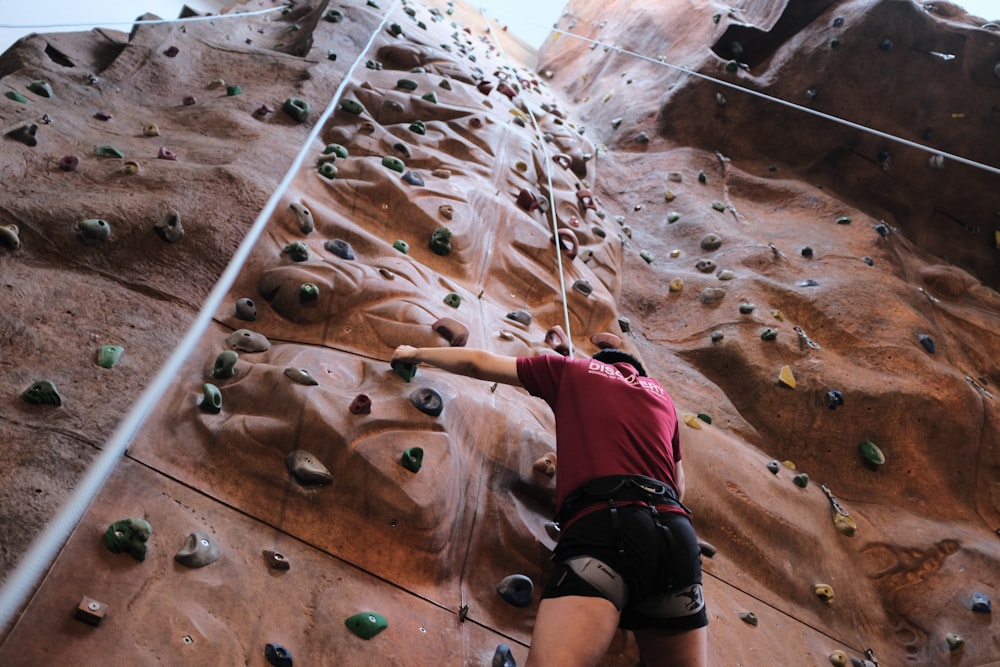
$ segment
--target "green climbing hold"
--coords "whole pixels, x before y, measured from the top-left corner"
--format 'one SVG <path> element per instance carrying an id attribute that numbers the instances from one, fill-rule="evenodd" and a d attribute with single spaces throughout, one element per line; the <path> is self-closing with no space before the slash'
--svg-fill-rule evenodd
<path id="1" fill-rule="evenodd" d="M 678 221 L 681 217 L 678 212 L 669 212 L 667 218 L 668 223 L 672 224 Z"/>
<path id="2" fill-rule="evenodd" d="M 707 177 L 704 171 L 700 170 L 698 173 L 697 178 L 700 183 L 705 184 L 707 181 Z"/>
<path id="3" fill-rule="evenodd" d="M 227 379 L 235 376 L 237 371 L 235 367 L 239 357 L 238 353 L 233 350 L 225 350 L 218 355 L 213 367 L 213 377 L 217 379 Z"/>
<path id="4" fill-rule="evenodd" d="M 338 23 L 342 21 L 345 15 L 340 11 L 335 9 L 331 9 L 324 15 L 324 19 L 329 22 Z"/>
<path id="5" fill-rule="evenodd" d="M 739 307 L 739 312 L 742 314 L 749 314 L 753 313 L 756 307 L 754 303 L 744 302 Z"/>
<path id="6" fill-rule="evenodd" d="M 341 99 L 341 107 L 343 110 L 353 114 L 358 115 L 364 112 L 364 106 L 358 101 L 351 99 Z"/>
<path id="7" fill-rule="evenodd" d="M 410 124 L 409 129 L 415 133 L 422 135 L 426 135 L 426 126 L 424 122 L 418 120 Z"/>
<path id="8" fill-rule="evenodd" d="M 353 632 L 360 637 L 364 639 L 370 639 L 387 628 L 387 620 L 382 616 L 374 612 L 362 612 L 352 616 L 345 621 L 346 626 Z M 372 0 L 369 0 L 369 5 L 376 6 Z"/>
<path id="9" fill-rule="evenodd" d="M 761 339 L 767 341 L 772 341 L 776 339 L 778 335 L 778 330 L 771 328 L 766 328 L 761 334 Z"/>
<path id="10" fill-rule="evenodd" d="M 726 208 L 725 204 L 722 201 L 714 200 L 711 205 L 713 209 L 720 212 L 724 212 Z"/>
<path id="11" fill-rule="evenodd" d="M 957 634 L 948 632 L 950 633 L 946 633 L 945 638 L 948 645 L 950 651 L 955 651 L 962 647 L 965 642 L 964 638 Z"/>
<path id="12" fill-rule="evenodd" d="M 30 102 L 26 97 L 15 91 L 9 91 L 5 94 L 8 99 L 24 104 L 28 104 Z"/>
<path id="13" fill-rule="evenodd" d="M 416 474 L 421 469 L 423 456 L 424 453 L 422 448 L 418 447 L 412 447 L 406 449 L 403 453 L 401 459 L 402 465 L 408 470 Z"/>
<path id="14" fill-rule="evenodd" d="M 391 362 L 391 369 L 400 377 L 407 382 L 411 381 L 415 376 L 418 368 L 417 364 L 409 363 L 395 360 Z"/>
<path id="15" fill-rule="evenodd" d="M 342 145 L 338 144 L 328 144 L 324 149 L 323 154 L 326 155 L 333 154 L 338 158 L 345 159 L 349 157 L 348 149 Z"/>
<path id="16" fill-rule="evenodd" d="M 227 96 L 236 96 L 241 94 L 243 89 L 238 85 L 229 85 L 226 89 Z"/>
<path id="17" fill-rule="evenodd" d="M 712 424 L 713 421 L 711 416 L 706 413 L 702 412 L 696 415 L 698 419 L 703 421 L 708 424 Z"/>
<path id="18" fill-rule="evenodd" d="M 85 239 L 92 240 L 105 240 L 109 238 L 111 232 L 111 228 L 107 221 L 100 219 L 87 219 L 77 223 L 77 229 Z"/>
<path id="19" fill-rule="evenodd" d="M 324 162 L 319 167 L 318 171 L 321 176 L 331 180 L 336 178 L 339 172 L 338 167 L 331 162 Z"/>
<path id="20" fill-rule="evenodd" d="M 367 0 L 366 4 L 370 7 L 378 9 L 380 8 L 378 4 L 373 0 Z"/>
<path id="21" fill-rule="evenodd" d="M 216 385 L 206 382 L 203 386 L 203 394 L 202 399 L 199 404 L 200 409 L 211 414 L 220 414 L 222 406 L 222 397 L 220 389 Z"/>
<path id="22" fill-rule="evenodd" d="M 717 13 L 712 16 L 712 22 L 716 24 L 718 24 L 721 18 L 721 13 Z"/>
<path id="23" fill-rule="evenodd" d="M 444 303 L 454 308 L 458 308 L 461 304 L 461 296 L 455 292 L 451 292 L 446 294 L 444 298 Z"/>
<path id="24" fill-rule="evenodd" d="M 646 263 L 650 264 L 653 262 L 654 258 L 651 252 L 647 250 L 640 251 L 640 256 Z"/>
<path id="25" fill-rule="evenodd" d="M 852 220 L 852 218 L 848 216 L 840 216 L 836 221 L 837 224 L 844 225 L 851 224 Z"/>
<path id="26" fill-rule="evenodd" d="M 798 473 L 793 478 L 793 482 L 801 488 L 807 488 L 809 481 L 809 475 L 805 473 Z"/>
<path id="27" fill-rule="evenodd" d="M 424 100 L 435 104 L 439 103 L 435 92 L 431 91 L 422 96 L 423 101 Z"/>
<path id="28" fill-rule="evenodd" d="M 106 531 L 103 540 L 106 547 L 114 553 L 127 553 L 137 560 L 144 561 L 147 553 L 147 543 L 152 533 L 152 528 L 147 520 L 139 518 L 127 518 L 112 523 Z"/>
<path id="29" fill-rule="evenodd" d="M 876 466 L 883 465 L 886 461 L 884 454 L 880 448 L 873 442 L 869 440 L 867 440 L 860 443 L 858 447 L 861 455 L 866 461 Z"/>
<path id="30" fill-rule="evenodd" d="M 405 171 L 405 166 L 402 160 L 394 156 L 387 156 L 382 157 L 382 165 L 397 172 L 402 173 Z"/>
<path id="31" fill-rule="evenodd" d="M 287 254 L 293 261 L 298 262 L 308 261 L 309 257 L 309 250 L 307 245 L 303 242 L 299 241 L 295 241 L 285 246 L 282 251 L 283 254 Z"/>
<path id="32" fill-rule="evenodd" d="M 416 90 L 418 86 L 417 82 L 411 79 L 404 78 L 397 81 L 396 87 L 402 89 L 412 91 Z"/>
<path id="33" fill-rule="evenodd" d="M 94 155 L 104 157 L 125 158 L 125 152 L 110 145 L 104 145 L 95 147 Z"/>
<path id="34" fill-rule="evenodd" d="M 443 256 L 449 254 L 452 250 L 451 240 L 452 238 L 452 231 L 447 227 L 440 227 L 432 233 L 429 243 L 429 247 L 435 254 Z"/>
<path id="35" fill-rule="evenodd" d="M 34 382 L 30 387 L 21 394 L 22 398 L 27 402 L 34 405 L 41 405 L 45 404 L 50 405 L 61 406 L 62 400 L 55 385 L 52 381 L 46 379 Z"/>
<path id="36" fill-rule="evenodd" d="M 835 37 L 830 40 L 830 46 L 831 48 L 835 48 L 839 47 L 842 43 L 840 39 Z"/>
<path id="37" fill-rule="evenodd" d="M 124 346 L 110 344 L 101 346 L 98 351 L 98 365 L 104 368 L 110 369 L 115 367 L 119 362 L 124 352 Z"/>
<path id="38" fill-rule="evenodd" d="M 299 288 L 299 298 L 301 303 L 306 304 L 311 304 L 317 302 L 319 297 L 319 288 L 316 284 L 307 282 L 308 283 L 302 283 Z"/>
<path id="39" fill-rule="evenodd" d="M 53 93 L 50 83 L 43 81 L 33 81 L 26 87 L 31 91 L 43 97 L 49 98 L 53 97 Z"/>
<path id="40" fill-rule="evenodd" d="M 284 112 L 299 122 L 305 122 L 310 112 L 310 105 L 305 101 L 296 97 L 289 97 L 284 103 L 282 108 Z"/>

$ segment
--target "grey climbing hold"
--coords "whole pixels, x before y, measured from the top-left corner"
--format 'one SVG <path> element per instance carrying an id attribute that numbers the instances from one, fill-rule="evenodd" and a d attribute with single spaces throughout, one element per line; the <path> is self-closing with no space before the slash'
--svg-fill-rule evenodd
<path id="1" fill-rule="evenodd" d="M 611 120 L 611 125 L 613 129 L 618 129 L 622 123 L 623 119 L 622 117 L 616 117 Z"/>
<path id="2" fill-rule="evenodd" d="M 445 304 L 450 306 L 456 308 L 460 307 L 462 301 L 461 297 L 458 293 L 454 292 L 450 292 L 446 294 L 443 300 Z"/>
<path id="3" fill-rule="evenodd" d="M 380 614 L 373 612 L 363 612 L 349 617 L 345 622 L 346 626 L 356 635 L 364 639 L 370 639 L 386 629 L 388 625 L 387 620 Z M 377 7 L 372 0 L 367 3 Z"/>
<path id="4" fill-rule="evenodd" d="M 413 186 L 424 186 L 425 182 L 419 172 L 412 170 L 405 172 L 401 179 Z"/>
<path id="5" fill-rule="evenodd" d="M 708 259 L 701 259 L 696 263 L 695 268 L 699 271 L 703 273 L 710 273 L 714 272 L 717 268 L 717 264 L 714 260 Z"/>
<path id="6" fill-rule="evenodd" d="M 756 627 L 758 624 L 758 619 L 755 613 L 747 611 L 743 611 L 745 612 L 740 612 L 739 617 L 741 620 L 749 625 Z"/>
<path id="7" fill-rule="evenodd" d="M 723 241 L 722 237 L 714 233 L 710 233 L 704 237 L 700 242 L 700 246 L 703 250 L 710 251 L 716 250 L 721 246 Z"/>
<path id="8" fill-rule="evenodd" d="M 797 286 L 806 287 L 814 287 L 819 285 L 818 281 L 811 279 L 806 279 L 796 283 Z"/>
<path id="9" fill-rule="evenodd" d="M 172 243 L 180 240 L 184 235 L 184 229 L 181 223 L 181 217 L 179 212 L 175 210 L 170 210 L 161 220 L 154 225 L 154 231 L 165 241 Z"/>
<path id="10" fill-rule="evenodd" d="M 429 243 L 429 247 L 435 254 L 443 256 L 449 254 L 452 250 L 451 239 L 452 241 L 452 231 L 447 227 L 442 226 L 436 229 L 432 234 Z"/>
<path id="11" fill-rule="evenodd" d="M 235 315 L 238 319 L 246 321 L 253 321 L 257 319 L 257 312 L 255 303 L 252 299 L 244 297 L 237 300 L 235 306 Z"/>
<path id="12" fill-rule="evenodd" d="M 531 604 L 533 595 L 533 584 L 531 579 L 525 575 L 517 574 L 507 576 L 497 584 L 497 590 L 501 597 L 503 599 L 510 604 L 519 607 L 527 607 Z"/>
<path id="13" fill-rule="evenodd" d="M 918 341 L 924 348 L 929 354 L 934 354 L 936 350 L 936 346 L 934 341 L 929 335 L 925 334 L 918 334 Z"/>
<path id="14" fill-rule="evenodd" d="M 309 260 L 309 248 L 304 242 L 298 241 L 290 243 L 283 248 L 282 253 L 288 255 L 293 262 L 303 262 Z"/>
<path id="15" fill-rule="evenodd" d="M 350 243 L 341 239 L 333 239 L 325 241 L 324 248 L 336 256 L 346 260 L 354 260 L 356 257 L 353 248 Z"/>
<path id="16" fill-rule="evenodd" d="M 310 105 L 306 101 L 296 97 L 289 97 L 283 104 L 282 110 L 292 118 L 301 123 L 306 121 L 310 113 Z"/>
<path id="17" fill-rule="evenodd" d="M 293 201 L 290 206 L 298 221 L 300 230 L 305 234 L 311 233 L 315 228 L 315 224 L 312 212 L 304 205 Z"/>
<path id="18" fill-rule="evenodd" d="M 711 204 L 712 208 L 717 211 L 722 212 L 726 211 L 726 206 L 722 201 L 714 200 Z"/>
<path id="19" fill-rule="evenodd" d="M 720 330 L 713 330 L 710 335 L 710 340 L 714 343 L 721 342 L 724 338 L 724 333 Z"/>
<path id="20" fill-rule="evenodd" d="M 502 643 L 497 646 L 491 662 L 491 667 L 517 667 L 516 662 L 509 646 Z"/>
<path id="21" fill-rule="evenodd" d="M 409 397 L 411 403 L 415 408 L 423 413 L 433 417 L 440 416 L 443 410 L 443 398 L 439 392 L 432 388 L 426 387 L 422 387 L 414 390 Z"/>
<path id="22" fill-rule="evenodd" d="M 775 329 L 769 327 L 764 329 L 760 336 L 761 340 L 770 341 L 776 340 L 779 332 Z"/>
<path id="23" fill-rule="evenodd" d="M 776 460 L 772 460 L 767 463 L 766 467 L 772 474 L 777 475 L 781 468 L 781 464 Z"/>
<path id="24" fill-rule="evenodd" d="M 8 224 L 10 225 L 0 226 L 0 244 L 11 250 L 19 250 L 21 243 L 19 236 L 19 227 L 15 224 Z"/>
<path id="25" fill-rule="evenodd" d="M 210 414 L 220 414 L 222 406 L 222 397 L 220 389 L 216 385 L 209 383 L 204 383 L 202 390 L 202 398 L 198 405 L 201 410 Z"/>
<path id="26" fill-rule="evenodd" d="M 508 312 L 506 315 L 507 318 L 525 326 L 529 326 L 531 324 L 532 318 L 531 314 L 522 310 Z"/>
<path id="27" fill-rule="evenodd" d="M 6 133 L 6 136 L 30 147 L 36 146 L 38 142 L 37 134 L 38 128 L 36 124 L 32 123 L 28 123 L 15 128 Z"/>
<path id="28" fill-rule="evenodd" d="M 306 386 L 317 386 L 319 383 L 305 368 L 299 368 L 289 367 L 284 370 L 284 375 L 298 384 Z"/>
<path id="29" fill-rule="evenodd" d="M 749 314 L 753 313 L 756 307 L 754 303 L 744 302 L 739 307 L 739 312 L 742 314 Z"/>
<path id="30" fill-rule="evenodd" d="M 239 329 L 230 334 L 226 339 L 227 346 L 233 349 L 249 353 L 266 351 L 270 349 L 271 345 L 267 338 L 262 334 L 245 329 Z"/>
<path id="31" fill-rule="evenodd" d="M 304 450 L 294 450 L 287 455 L 285 460 L 287 469 L 294 479 L 301 485 L 307 487 L 325 485 L 333 482 L 333 477 L 329 470 L 312 454 Z"/>
<path id="32" fill-rule="evenodd" d="M 593 293 L 593 288 L 591 284 L 588 280 L 582 278 L 577 280 L 573 282 L 572 288 L 577 292 L 585 296 L 589 296 Z"/>
<path id="33" fill-rule="evenodd" d="M 978 592 L 974 592 L 972 596 L 972 601 L 971 610 L 976 613 L 991 614 L 991 602 L 989 597 L 984 593 Z"/>
<path id="34" fill-rule="evenodd" d="M 631 330 L 630 321 L 627 317 L 623 316 L 619 316 L 617 319 L 619 326 L 620 330 L 624 333 L 629 333 Z"/>
<path id="35" fill-rule="evenodd" d="M 735 279 L 736 275 L 734 271 L 726 269 L 719 271 L 716 275 L 719 280 L 727 281 Z"/>
<path id="36" fill-rule="evenodd" d="M 649 143 L 650 139 L 646 132 L 642 131 L 637 134 L 634 139 L 636 143 L 644 144 Z"/>
<path id="37" fill-rule="evenodd" d="M 82 237 L 88 240 L 105 240 L 109 238 L 111 232 L 111 228 L 107 221 L 100 219 L 87 219 L 77 223 L 77 229 L 80 233 Z"/>
<path id="38" fill-rule="evenodd" d="M 265 645 L 264 654 L 270 665 L 274 667 L 293 667 L 293 659 L 289 650 L 281 645 L 269 643 Z"/>
<path id="39" fill-rule="evenodd" d="M 708 305 L 721 301 L 725 296 L 726 293 L 724 289 L 720 288 L 716 288 L 706 288 L 699 294 L 699 299 L 703 304 Z"/>
<path id="40" fill-rule="evenodd" d="M 667 216 L 667 222 L 670 224 L 677 222 L 681 217 L 678 212 L 670 212 Z"/>
<path id="41" fill-rule="evenodd" d="M 37 405 L 47 405 L 62 406 L 62 399 L 55 385 L 51 380 L 44 379 L 35 382 L 21 394 L 22 398 L 30 404 Z"/>
<path id="42" fill-rule="evenodd" d="M 186 567 L 199 568 L 206 566 L 216 561 L 220 556 L 220 551 L 216 543 L 207 533 L 197 531 L 188 535 L 182 547 L 175 555 L 175 560 Z"/>
<path id="43" fill-rule="evenodd" d="M 106 547 L 114 553 L 127 553 L 137 560 L 144 561 L 147 553 L 147 543 L 151 536 L 153 530 L 149 522 L 141 518 L 126 518 L 110 524 L 105 533 L 103 540 Z"/>
<path id="44" fill-rule="evenodd" d="M 951 632 L 945 634 L 945 639 L 950 651 L 955 651 L 959 649 L 964 645 L 965 641 L 961 636 L 955 633 L 949 633 Z"/>
<path id="45" fill-rule="evenodd" d="M 97 357 L 98 365 L 104 368 L 110 369 L 115 367 L 119 362 L 124 352 L 124 346 L 110 344 L 101 346 L 98 350 Z"/>

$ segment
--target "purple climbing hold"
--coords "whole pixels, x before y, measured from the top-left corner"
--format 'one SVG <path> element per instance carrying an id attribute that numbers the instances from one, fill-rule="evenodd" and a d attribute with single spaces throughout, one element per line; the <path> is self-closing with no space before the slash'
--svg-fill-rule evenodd
<path id="1" fill-rule="evenodd" d="M 929 335 L 925 334 L 918 334 L 918 340 L 928 353 L 934 354 L 936 350 L 936 346 L 934 341 Z"/>
<path id="2" fill-rule="evenodd" d="M 166 147 L 161 147 L 158 152 L 157 158 L 161 159 L 174 161 L 178 160 L 176 154 L 171 150 Z"/>
<path id="3" fill-rule="evenodd" d="M 66 155 L 60 159 L 58 165 L 61 170 L 69 172 L 73 172 L 77 170 L 79 163 L 79 158 L 74 155 Z"/>
<path id="4" fill-rule="evenodd" d="M 195 97 L 190 95 L 184 97 L 182 102 L 184 106 L 191 106 L 195 105 L 197 101 Z"/>

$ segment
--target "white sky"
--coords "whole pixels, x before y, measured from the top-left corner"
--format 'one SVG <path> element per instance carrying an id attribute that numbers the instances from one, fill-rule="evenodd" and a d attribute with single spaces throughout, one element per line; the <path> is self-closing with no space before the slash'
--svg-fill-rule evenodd
<path id="1" fill-rule="evenodd" d="M 55 32 L 84 31 L 103 22 L 130 22 L 143 13 L 150 12 L 164 18 L 177 18 L 184 3 L 199 11 L 216 11 L 231 4 L 231 0 L 92 0 L 85 2 L 78 0 L 0 0 L 0 25 L 50 25 L 57 22 L 69 24 L 86 24 L 78 27 L 64 27 L 15 29 L 0 27 L 0 53 L 20 37 L 31 32 Z M 563 0 L 468 0 L 473 7 L 484 9 L 486 13 L 533 46 L 540 46 L 567 3 Z M 1000 0 L 953 0 L 971 13 L 990 20 L 1000 20 Z M 125 32 L 130 29 L 128 25 L 112 27 Z"/>

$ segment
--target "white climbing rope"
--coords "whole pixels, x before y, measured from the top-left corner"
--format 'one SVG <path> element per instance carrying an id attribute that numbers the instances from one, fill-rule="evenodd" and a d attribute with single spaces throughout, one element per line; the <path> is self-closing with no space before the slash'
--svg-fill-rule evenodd
<path id="1" fill-rule="evenodd" d="M 199 16 L 173 19 L 168 19 L 121 21 L 95 21 L 87 23 L 64 23 L 37 25 L 24 25 L 0 24 L 0 29 L 29 30 L 61 28 L 91 27 L 95 25 L 108 26 L 139 25 L 151 25 L 169 23 L 183 23 L 231 18 L 240 18 L 261 15 L 287 9 L 291 5 L 282 5 L 277 7 L 250 12 Z"/>
<path id="2" fill-rule="evenodd" d="M 697 77 L 724 87 L 742 92 L 809 114 L 867 133 L 920 150 L 935 156 L 940 156 L 979 169 L 1000 175 L 1000 168 L 989 165 L 933 148 L 857 123 L 828 114 L 757 91 L 724 81 L 696 71 L 655 58 L 559 29 L 553 28 L 553 32 L 614 50 L 620 54 L 625 54 Z"/>
<path id="3" fill-rule="evenodd" d="M 561 250 L 561 242 L 559 238 L 556 211 L 555 194 L 553 186 L 551 161 L 536 117 L 529 104 L 524 104 L 531 120 L 536 136 L 540 143 L 544 159 L 548 191 L 550 199 L 547 212 L 549 216 L 554 241 L 562 302 L 565 331 L 568 343 L 568 357 L 573 358 L 573 346 L 564 269 Z M 486 21 L 487 29 L 504 60 L 509 61 L 501 43 L 493 29 L 492 22 L 486 13 L 484 8 L 480 8 L 480 13 Z"/>
<path id="4" fill-rule="evenodd" d="M 389 8 L 337 88 L 329 104 L 316 122 L 286 174 L 258 216 L 213 289 L 194 322 L 154 380 L 144 391 L 98 455 L 63 506 L 27 550 L 0 590 L 0 632 L 7 629 L 74 529 L 116 465 L 121 459 L 152 407 L 175 383 L 184 362 L 192 352 L 211 322 L 282 198 L 311 151 L 311 146 L 319 136 L 362 60 L 400 1 L 395 0 Z"/>

